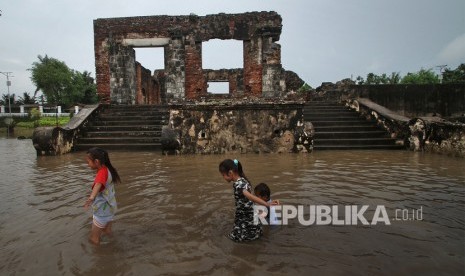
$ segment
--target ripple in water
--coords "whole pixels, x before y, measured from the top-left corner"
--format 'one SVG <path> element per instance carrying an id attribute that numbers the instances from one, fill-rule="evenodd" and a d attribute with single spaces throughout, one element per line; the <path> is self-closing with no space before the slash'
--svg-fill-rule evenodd
<path id="1" fill-rule="evenodd" d="M 87 241 L 90 225 L 90 213 L 82 207 L 95 174 L 86 165 L 83 152 L 53 157 L 37 157 L 30 141 L 0 139 L 1 160 L 0 213 L 1 275 L 58 274 L 88 275 L 225 274 L 338 274 L 464 274 L 465 185 L 464 160 L 441 156 L 399 151 L 377 151 L 317 152 L 307 155 L 238 155 L 246 174 L 253 184 L 265 181 L 272 189 L 273 197 L 285 204 L 302 205 L 358 205 L 385 205 L 390 218 L 394 217 L 396 209 L 423 209 L 423 221 L 391 221 L 392 225 L 348 226 L 302 226 L 294 219 L 288 226 L 265 227 L 265 236 L 256 242 L 241 244 L 230 241 L 226 236 L 233 226 L 234 202 L 231 184 L 224 182 L 218 171 L 218 163 L 229 156 L 218 155 L 202 156 L 162 156 L 158 153 L 142 152 L 110 152 L 111 159 L 121 176 L 123 183 L 116 187 L 119 210 L 114 227 L 114 237 L 103 241 L 101 247 L 93 247 Z M 370 209 L 366 217 L 374 214 Z"/>

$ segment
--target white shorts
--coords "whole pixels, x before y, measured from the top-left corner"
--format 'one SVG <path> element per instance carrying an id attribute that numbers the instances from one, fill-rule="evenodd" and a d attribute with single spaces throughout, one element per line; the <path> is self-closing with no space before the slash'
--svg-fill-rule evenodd
<path id="1" fill-rule="evenodd" d="M 105 228 L 109 222 L 112 222 L 114 217 L 112 216 L 101 217 L 99 216 L 93 215 L 93 224 L 99 228 Z"/>

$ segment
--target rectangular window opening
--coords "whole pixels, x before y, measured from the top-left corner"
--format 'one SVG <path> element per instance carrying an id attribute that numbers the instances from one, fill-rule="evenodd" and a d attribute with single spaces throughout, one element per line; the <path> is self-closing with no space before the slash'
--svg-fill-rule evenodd
<path id="1" fill-rule="evenodd" d="M 136 61 L 137 61 L 145 68 L 149 70 L 153 73 L 156 70 L 164 70 L 165 68 L 164 55 L 164 47 L 148 47 L 146 48 L 134 48 L 136 57 Z"/>
<path id="2" fill-rule="evenodd" d="M 229 82 L 213 81 L 215 82 L 210 82 L 206 83 L 208 84 L 207 92 L 211 94 L 229 94 Z"/>
<path id="3" fill-rule="evenodd" d="M 243 68 L 243 41 L 233 40 L 228 40 L 212 39 L 202 43 L 202 65 L 203 69 L 230 69 Z"/>

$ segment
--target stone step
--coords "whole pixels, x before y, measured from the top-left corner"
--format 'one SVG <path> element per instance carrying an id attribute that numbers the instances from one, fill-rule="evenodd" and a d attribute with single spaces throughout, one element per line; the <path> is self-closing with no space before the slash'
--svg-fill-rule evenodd
<path id="1" fill-rule="evenodd" d="M 161 135 L 161 130 L 157 131 L 132 131 L 128 130 L 130 131 L 89 131 L 87 132 L 82 136 L 87 138 L 108 137 L 160 137 Z"/>
<path id="2" fill-rule="evenodd" d="M 315 132 L 325 132 L 332 131 L 336 132 L 355 131 L 370 131 L 374 129 L 378 129 L 375 123 L 364 122 L 360 122 L 360 124 L 345 125 L 341 125 L 337 126 L 338 125 L 317 126 L 314 125 Z"/>
<path id="3" fill-rule="evenodd" d="M 381 130 L 372 129 L 368 131 L 331 131 L 327 132 L 323 131 L 315 131 L 314 139 L 335 139 L 362 138 L 391 138 L 389 137 L 388 137 L 386 132 Z"/>
<path id="4" fill-rule="evenodd" d="M 140 110 L 114 110 L 109 109 L 102 111 L 99 116 L 104 116 L 110 114 L 110 115 L 121 116 L 163 116 L 169 114 L 165 111 L 155 110 L 144 110 L 146 111 Z"/>
<path id="5" fill-rule="evenodd" d="M 110 116 L 125 116 L 123 117 L 130 116 L 153 116 L 157 117 L 162 116 L 169 116 L 169 115 L 168 111 L 164 110 L 147 109 L 147 110 L 130 109 L 126 110 L 121 108 L 122 109 L 110 109 L 106 108 L 108 109 L 102 110 L 99 114 L 99 116 L 105 117 Z"/>
<path id="6" fill-rule="evenodd" d="M 313 101 L 305 103 L 305 108 L 310 107 L 327 106 L 336 106 L 340 108 L 344 106 L 340 104 L 341 103 L 330 101 Z"/>
<path id="7" fill-rule="evenodd" d="M 97 146 L 113 150 L 157 150 L 161 149 L 161 134 L 163 125 L 166 125 L 169 119 L 169 114 L 166 108 L 162 108 L 159 106 L 112 106 L 105 106 L 94 119 L 89 121 L 85 129 L 83 129 L 74 148 L 76 150 L 85 150 L 91 147 Z"/>
<path id="8" fill-rule="evenodd" d="M 373 126 L 373 122 L 369 121 L 363 121 L 354 119 L 352 120 L 328 120 L 314 121 L 310 121 L 314 126 L 315 128 L 320 127 L 338 127 L 345 126 L 349 127 L 352 125 L 361 126 L 359 125 L 369 126 Z"/>
<path id="9" fill-rule="evenodd" d="M 140 121 L 122 120 L 124 119 L 112 121 L 102 120 L 98 120 L 91 122 L 89 122 L 89 126 L 95 127 L 100 126 L 125 126 L 129 125 L 148 126 L 159 126 L 167 124 L 167 122 L 158 120 L 148 121 Z"/>
<path id="10" fill-rule="evenodd" d="M 79 139 L 81 144 L 140 144 L 145 143 L 149 144 L 158 143 L 160 142 L 160 137 L 132 137 L 126 136 L 124 137 L 83 137 Z"/>
<path id="11" fill-rule="evenodd" d="M 123 151 L 144 150 L 161 150 L 162 146 L 161 147 L 161 143 L 146 143 L 138 144 L 134 143 L 130 144 L 107 143 L 103 144 L 98 144 L 94 143 L 90 144 L 82 143 L 80 143 L 74 146 L 74 150 L 79 151 L 84 151 L 89 149 L 93 147 L 99 147 L 103 148 L 107 150 L 116 151 Z"/>
<path id="12" fill-rule="evenodd" d="M 349 108 L 344 106 L 338 105 L 325 105 L 313 106 L 309 106 L 305 105 L 304 107 L 304 111 L 312 111 L 317 110 L 321 111 L 328 110 L 350 110 Z"/>
<path id="13" fill-rule="evenodd" d="M 88 132 L 94 132 L 105 131 L 109 132 L 118 131 L 134 131 L 132 132 L 141 131 L 161 131 L 163 126 L 161 125 L 155 124 L 153 125 L 104 125 L 88 126 L 86 130 Z"/>
<path id="14" fill-rule="evenodd" d="M 346 110 L 332 110 L 328 111 L 324 111 L 326 112 L 320 111 L 303 112 L 304 119 L 313 119 L 323 117 L 331 117 L 335 118 L 342 117 L 353 117 L 358 118 L 361 116 L 357 113 L 352 111 Z"/>
<path id="15" fill-rule="evenodd" d="M 159 115 L 129 115 L 125 116 L 114 114 L 106 114 L 98 116 L 97 120 L 104 121 L 150 121 L 165 120 L 169 117 L 161 114 Z"/>
<path id="16" fill-rule="evenodd" d="M 398 150 L 403 149 L 403 147 L 399 145 L 392 145 L 314 145 L 314 150 Z"/>
<path id="17" fill-rule="evenodd" d="M 331 139 L 315 139 L 314 141 L 314 145 L 323 145 L 327 146 L 328 145 L 391 145 L 395 144 L 395 140 L 391 138 L 333 138 Z"/>
<path id="18" fill-rule="evenodd" d="M 111 110 L 117 111 L 119 110 L 124 111 L 139 110 L 137 111 L 150 110 L 158 110 L 165 111 L 169 109 L 165 106 L 161 105 L 110 105 L 103 108 L 104 112 L 106 110 Z"/>
<path id="19" fill-rule="evenodd" d="M 375 122 L 367 120 L 354 111 L 340 104 L 332 102 L 313 102 L 308 104 L 304 107 L 303 114 L 304 120 L 312 123 L 315 131 L 313 145 L 315 150 L 337 150 L 360 149 L 399 149 L 403 147 L 396 144 L 395 139 L 391 138 L 387 132 L 379 128 Z"/>
<path id="20" fill-rule="evenodd" d="M 303 113 L 304 115 L 313 113 L 330 112 L 343 112 L 345 111 L 354 112 L 348 109 L 341 109 L 341 107 L 326 107 L 324 108 L 313 108 L 309 109 L 305 108 L 303 109 Z"/>

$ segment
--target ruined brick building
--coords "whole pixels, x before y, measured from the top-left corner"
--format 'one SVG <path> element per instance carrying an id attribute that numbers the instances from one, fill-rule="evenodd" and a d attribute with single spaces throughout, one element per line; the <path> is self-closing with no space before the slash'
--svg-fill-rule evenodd
<path id="1" fill-rule="evenodd" d="M 244 96 L 274 98 L 283 96 L 286 91 L 298 89 L 304 82 L 292 72 L 283 70 L 281 63 L 281 47 L 278 43 L 282 29 L 282 17 L 275 12 L 252 12 L 240 14 L 222 14 L 202 16 L 193 15 L 183 16 L 150 16 L 98 19 L 94 20 L 94 39 L 97 88 L 101 102 L 123 104 L 151 104 L 166 103 L 172 100 L 194 100 L 208 96 L 207 89 L 208 82 L 229 82 L 229 97 Z M 243 41 L 243 68 L 214 70 L 202 67 L 202 43 L 211 39 L 231 39 Z M 136 59 L 135 47 L 164 47 L 164 69 L 152 71 L 143 67 Z"/>

